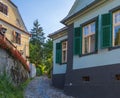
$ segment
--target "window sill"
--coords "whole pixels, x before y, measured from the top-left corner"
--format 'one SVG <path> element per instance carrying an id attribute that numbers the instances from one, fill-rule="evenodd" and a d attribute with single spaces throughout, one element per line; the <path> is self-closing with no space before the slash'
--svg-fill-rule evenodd
<path id="1" fill-rule="evenodd" d="M 67 62 L 63 63 L 60 64 L 62 65 L 63 64 L 67 64 Z"/>
<path id="2" fill-rule="evenodd" d="M 2 14 L 6 17 L 8 17 L 8 14 L 6 14 L 2 12 L 0 12 Z"/>
<path id="3" fill-rule="evenodd" d="M 59 65 L 67 64 L 67 62 L 63 63 L 55 63 Z"/>
<path id="4" fill-rule="evenodd" d="M 78 56 L 80 57 L 87 56 L 99 53 L 96 51 L 94 52 L 88 53 L 80 55 Z"/>
<path id="5" fill-rule="evenodd" d="M 111 51 L 117 49 L 119 49 L 120 47 L 120 46 L 116 46 L 112 47 L 109 47 L 108 50 Z"/>

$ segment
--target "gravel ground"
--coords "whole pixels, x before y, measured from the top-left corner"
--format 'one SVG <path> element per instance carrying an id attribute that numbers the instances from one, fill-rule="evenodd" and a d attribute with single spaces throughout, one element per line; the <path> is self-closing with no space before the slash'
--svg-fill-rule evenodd
<path id="1" fill-rule="evenodd" d="M 62 90 L 59 90 L 53 87 L 52 88 L 51 81 L 51 80 L 44 76 L 40 76 L 42 77 L 37 77 L 35 78 L 30 82 L 25 90 L 24 98 L 73 98 L 73 97 L 65 95 Z"/>

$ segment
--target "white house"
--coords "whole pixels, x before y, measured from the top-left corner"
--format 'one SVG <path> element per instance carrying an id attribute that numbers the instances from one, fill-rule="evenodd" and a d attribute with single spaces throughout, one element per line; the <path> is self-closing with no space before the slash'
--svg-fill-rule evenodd
<path id="1" fill-rule="evenodd" d="M 53 48 L 54 46 L 53 54 L 54 58 L 53 69 L 53 84 L 54 86 L 59 88 L 63 88 L 66 94 L 74 96 L 78 98 L 119 98 L 120 84 L 120 1 L 118 0 L 76 0 L 73 6 L 68 14 L 61 22 L 61 23 L 65 24 L 66 27 L 59 30 L 49 35 L 53 40 Z"/>

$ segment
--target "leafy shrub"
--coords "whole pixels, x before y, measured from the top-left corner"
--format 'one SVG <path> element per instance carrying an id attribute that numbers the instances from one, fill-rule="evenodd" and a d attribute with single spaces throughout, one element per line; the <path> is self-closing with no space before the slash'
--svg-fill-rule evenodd
<path id="1" fill-rule="evenodd" d="M 17 86 L 15 86 L 11 83 L 11 79 L 8 77 L 6 76 L 8 75 L 3 74 L 5 75 L 0 75 L 0 98 L 24 98 L 23 93 L 24 95 L 24 90 L 26 86 L 30 80 L 28 80 L 20 85 L 16 87 Z"/>
<path id="2" fill-rule="evenodd" d="M 42 75 L 42 71 L 40 67 L 36 67 L 36 74 L 37 76 L 41 76 Z"/>

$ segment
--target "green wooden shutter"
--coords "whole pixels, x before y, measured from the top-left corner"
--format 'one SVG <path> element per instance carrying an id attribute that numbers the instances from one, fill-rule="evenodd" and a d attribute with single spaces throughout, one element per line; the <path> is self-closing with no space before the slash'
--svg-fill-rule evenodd
<path id="1" fill-rule="evenodd" d="M 76 28 L 74 30 L 74 50 L 73 48 L 74 52 L 74 55 L 81 55 L 82 53 L 82 28 L 80 27 Z"/>
<path id="2" fill-rule="evenodd" d="M 98 31 L 99 25 L 98 20 L 99 22 L 99 17 L 97 17 L 95 24 L 95 51 L 98 51 Z"/>
<path id="3" fill-rule="evenodd" d="M 60 43 L 56 43 L 56 63 L 61 64 L 62 58 L 62 44 Z"/>
<path id="4" fill-rule="evenodd" d="M 103 14 L 102 17 L 102 26 L 101 39 L 101 47 L 104 48 L 111 47 L 112 43 L 112 14 L 110 13 L 106 14 Z"/>

